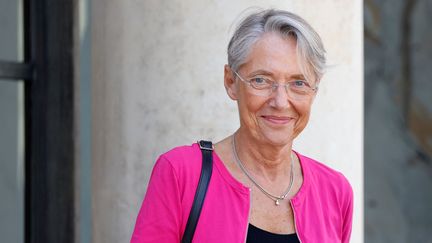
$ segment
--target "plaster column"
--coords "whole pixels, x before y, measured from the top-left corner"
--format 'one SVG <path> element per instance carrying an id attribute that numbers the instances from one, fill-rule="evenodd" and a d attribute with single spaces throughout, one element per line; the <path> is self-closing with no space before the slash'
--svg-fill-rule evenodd
<path id="1" fill-rule="evenodd" d="M 328 53 L 329 62 L 332 66 L 322 81 L 318 97 L 315 102 L 310 123 L 294 146 L 298 151 L 322 161 L 345 174 L 353 186 L 355 193 L 355 213 L 352 243 L 363 243 L 363 179 L 362 168 L 363 132 L 362 1 L 313 0 L 279 1 L 179 1 L 134 1 L 94 0 L 92 8 L 92 44 L 93 150 L 93 242 L 127 242 L 130 238 L 138 211 L 144 194 L 152 167 L 159 154 L 175 146 L 192 143 L 199 139 L 209 139 L 217 141 L 233 133 L 239 126 L 236 104 L 227 97 L 223 85 L 223 66 L 226 62 L 226 47 L 232 31 L 230 27 L 244 9 L 251 6 L 282 8 L 299 14 L 311 23 L 322 37 Z"/>

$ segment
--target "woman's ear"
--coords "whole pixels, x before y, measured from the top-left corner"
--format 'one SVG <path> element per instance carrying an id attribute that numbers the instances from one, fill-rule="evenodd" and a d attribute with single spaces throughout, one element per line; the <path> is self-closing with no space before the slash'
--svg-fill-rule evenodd
<path id="1" fill-rule="evenodd" d="M 235 77 L 233 76 L 233 72 L 230 67 L 226 64 L 224 67 L 224 84 L 226 91 L 228 95 L 232 100 L 236 100 L 238 99 L 237 92 L 237 86 L 235 81 Z"/>

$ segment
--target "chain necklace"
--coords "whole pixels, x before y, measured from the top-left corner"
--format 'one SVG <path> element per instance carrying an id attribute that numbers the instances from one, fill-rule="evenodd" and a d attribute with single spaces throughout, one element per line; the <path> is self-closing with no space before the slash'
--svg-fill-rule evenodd
<path id="1" fill-rule="evenodd" d="M 282 196 L 277 196 L 273 195 L 267 191 L 260 185 L 258 183 L 250 174 L 246 169 L 243 164 L 240 160 L 237 153 L 236 146 L 235 138 L 235 134 L 233 135 L 232 144 L 235 159 L 237 163 L 241 169 L 253 184 L 259 188 L 264 194 L 272 200 L 274 201 L 276 206 L 279 206 L 280 202 L 278 201 L 281 201 L 285 199 L 291 190 L 293 185 L 294 178 L 295 176 L 293 168 L 294 159 L 293 157 L 293 153 L 291 152 L 290 176 L 290 182 L 288 187 L 284 194 L 280 195 Z"/>

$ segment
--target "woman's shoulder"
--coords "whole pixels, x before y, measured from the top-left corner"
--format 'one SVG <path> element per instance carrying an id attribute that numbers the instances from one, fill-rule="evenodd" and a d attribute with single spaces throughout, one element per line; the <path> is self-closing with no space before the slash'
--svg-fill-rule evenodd
<path id="1" fill-rule="evenodd" d="M 321 162 L 306 156 L 299 154 L 302 164 L 304 170 L 307 169 L 307 171 L 312 176 L 309 179 L 317 180 L 321 186 L 322 185 L 334 186 L 340 189 L 345 189 L 351 192 L 352 188 L 348 180 L 341 172 L 336 170 Z"/>
<path id="2" fill-rule="evenodd" d="M 197 143 L 194 143 L 189 145 L 184 145 L 175 147 L 160 155 L 157 164 L 169 164 L 170 167 L 179 173 L 184 172 L 187 170 L 193 170 L 200 169 L 201 163 L 201 152 Z"/>
<path id="3" fill-rule="evenodd" d="M 161 154 L 160 157 L 163 157 L 170 160 L 176 160 L 183 159 L 187 158 L 188 159 L 192 157 L 195 157 L 200 155 L 200 151 L 198 146 L 197 143 L 192 143 L 194 144 L 178 146 L 171 149 L 166 152 Z"/>

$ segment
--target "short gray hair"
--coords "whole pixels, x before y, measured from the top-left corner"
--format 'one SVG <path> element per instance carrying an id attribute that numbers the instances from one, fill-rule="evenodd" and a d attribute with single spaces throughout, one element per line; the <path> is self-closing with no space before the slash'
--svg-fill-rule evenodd
<path id="1" fill-rule="evenodd" d="M 265 33 L 272 32 L 279 34 L 284 37 L 292 37 L 296 39 L 297 45 L 297 53 L 300 69 L 307 80 L 319 81 L 324 73 L 326 65 L 325 51 L 320 37 L 316 32 L 304 19 L 297 15 L 283 10 L 268 9 L 252 13 L 244 18 L 237 27 L 228 45 L 228 64 L 233 71 L 237 71 L 244 63 L 252 47 Z"/>

